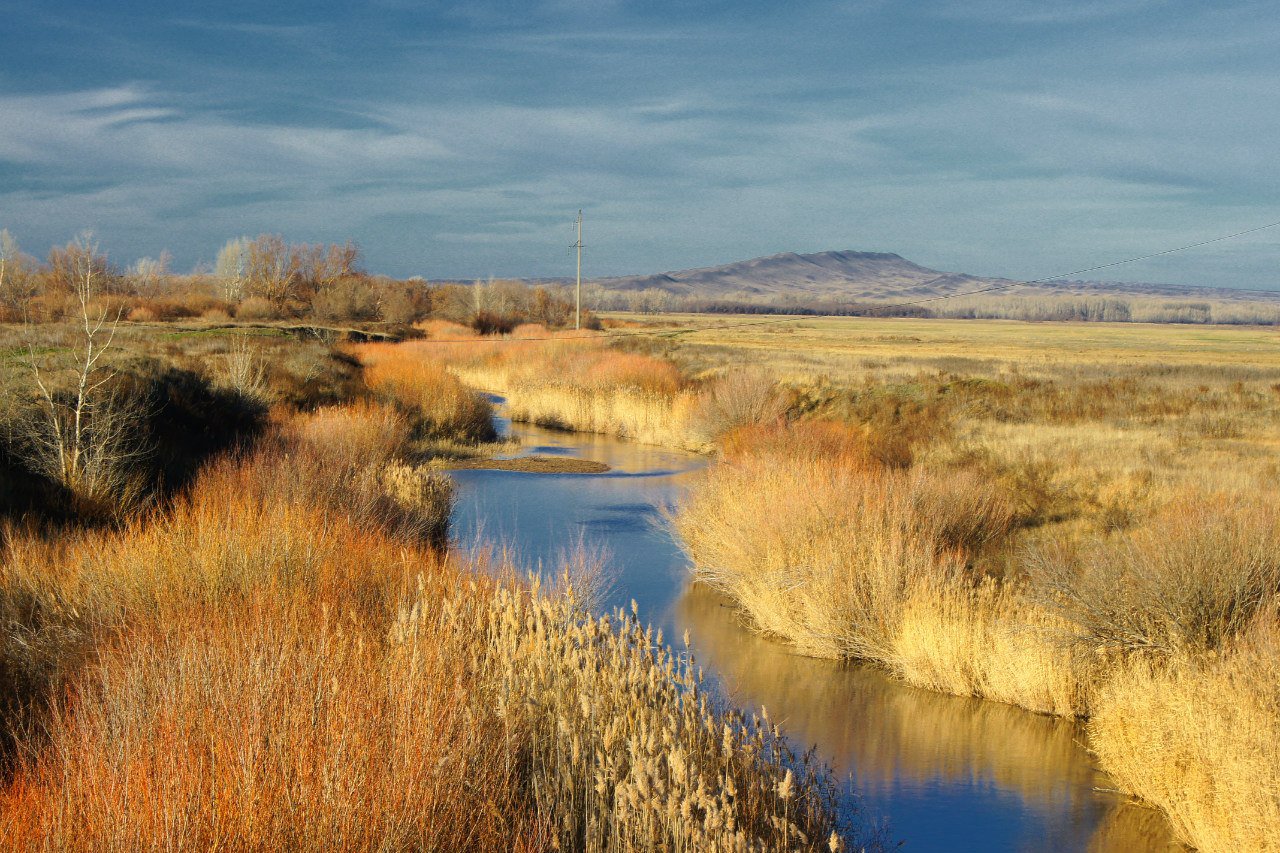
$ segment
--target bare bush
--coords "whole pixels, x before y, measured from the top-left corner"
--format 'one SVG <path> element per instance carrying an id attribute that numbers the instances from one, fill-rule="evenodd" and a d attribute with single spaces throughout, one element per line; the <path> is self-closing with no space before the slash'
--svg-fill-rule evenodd
<path id="1" fill-rule="evenodd" d="M 785 394 L 780 391 L 775 381 L 762 371 L 745 369 L 731 371 L 711 384 L 700 399 L 698 420 L 708 436 L 714 438 L 736 428 L 776 421 L 787 412 L 787 400 Z"/>
<path id="2" fill-rule="evenodd" d="M 37 404 L 21 426 L 21 444 L 31 468 L 65 487 L 76 503 L 78 512 L 89 514 L 119 514 L 140 504 L 144 491 L 136 466 L 146 451 L 138 429 L 145 416 L 143 400 L 125 394 L 111 384 L 117 374 L 103 360 L 112 347 L 120 320 L 120 309 L 112 317 L 107 307 L 95 307 L 104 262 L 95 246 L 86 235 L 66 251 L 78 312 L 68 359 L 41 359 L 29 338 L 26 358 L 37 393 Z"/>
<path id="3" fill-rule="evenodd" d="M 281 314 L 277 307 L 271 302 L 261 297 L 254 296 L 244 300 L 236 309 L 236 318 L 240 320 L 249 321 L 274 320 L 279 318 Z"/>
<path id="4" fill-rule="evenodd" d="M 270 396 L 266 381 L 266 369 L 258 352 L 245 336 L 237 336 L 232 338 L 227 351 L 222 356 L 221 384 L 234 391 L 247 400 L 260 403 L 268 402 Z"/>
<path id="5" fill-rule="evenodd" d="M 1188 496 L 1173 501 L 1147 526 L 1076 548 L 1057 542 L 1034 551 L 1028 563 L 1042 598 L 1076 626 L 1079 640 L 1100 651 L 1141 652 L 1166 656 L 1181 652 L 1213 650 L 1242 631 L 1260 609 L 1280 593 L 1280 512 L 1273 502 L 1259 499 L 1244 505 L 1223 496 Z"/>

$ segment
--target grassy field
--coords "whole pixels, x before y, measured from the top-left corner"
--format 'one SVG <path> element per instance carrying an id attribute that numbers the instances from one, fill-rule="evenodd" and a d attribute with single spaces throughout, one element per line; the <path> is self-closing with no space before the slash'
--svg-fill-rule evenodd
<path id="1" fill-rule="evenodd" d="M 1280 765 L 1269 746 L 1280 739 L 1280 400 L 1280 337 L 1274 329 L 848 318 L 761 319 L 668 316 L 609 318 L 632 328 L 688 332 L 631 338 L 624 346 L 669 359 L 703 387 L 745 374 L 776 390 L 787 416 L 723 431 L 716 440 L 724 463 L 713 466 L 674 518 L 695 560 L 695 577 L 734 600 L 749 623 L 802 654 L 871 661 L 913 685 L 1087 719 L 1090 744 L 1121 786 L 1163 809 L 1185 842 L 1210 850 L 1271 849 L 1280 832 Z"/>
<path id="2" fill-rule="evenodd" d="M 0 329 L 5 394 L 0 437 L 0 687 L 0 827 L 19 849 L 249 844 L 428 849 L 523 844 L 529 849 L 840 848 L 830 777 L 792 754 L 772 727 L 706 703 L 693 665 L 623 613 L 603 622 L 586 614 L 577 577 L 552 590 L 446 551 L 451 484 L 438 470 L 443 459 L 483 459 L 495 449 L 487 391 L 504 393 L 514 419 L 714 453 L 716 460 L 672 518 L 693 556 L 695 578 L 732 599 L 749 625 L 803 655 L 869 661 L 910 684 L 1084 720 L 1092 747 L 1117 783 L 1165 812 L 1184 841 L 1206 850 L 1269 849 L 1280 828 L 1280 577 L 1280 335 L 1253 328 L 842 318 L 609 317 L 622 336 L 569 334 L 527 324 L 493 337 L 437 319 L 420 323 L 406 342 L 320 341 L 314 329 L 124 324 L 88 384 L 103 395 L 77 409 L 75 389 L 84 336 L 68 325 Z M 85 446 L 70 462 L 53 452 Z"/>
<path id="3" fill-rule="evenodd" d="M 411 344 L 322 343 L 311 333 L 122 325 L 88 375 L 76 370 L 87 343 L 74 326 L 49 325 L 0 329 L 15 357 L 5 365 L 0 480 L 0 836 L 6 849 L 653 850 L 842 849 L 861 833 L 835 809 L 833 781 L 823 768 L 794 753 L 776 727 L 729 709 L 704 693 L 697 665 L 627 613 L 593 616 L 589 560 L 565 566 L 560 583 L 543 585 L 504 563 L 449 552 L 447 535 L 453 492 L 440 460 L 488 455 L 493 434 L 489 402 Z M 86 375 L 91 397 L 78 407 L 75 382 Z"/>
<path id="4" fill-rule="evenodd" d="M 807 377 L 817 368 L 886 369 L 876 361 L 887 361 L 901 368 L 944 369 L 956 365 L 951 359 L 965 359 L 965 370 L 1012 365 L 1032 375 L 1045 370 L 1048 376 L 1064 365 L 1162 366 L 1170 364 L 1208 366 L 1239 365 L 1280 370 L 1280 330 L 1271 327 L 1162 325 L 1127 323 L 1029 323 L 1016 321 L 833 317 L 761 318 L 684 314 L 648 318 L 638 315 L 605 315 L 607 319 L 624 320 L 639 327 L 698 329 L 677 339 L 680 350 L 700 353 L 709 362 L 726 355 L 717 349 L 738 353 L 769 353 L 752 360 L 765 361 L 782 376 Z"/>

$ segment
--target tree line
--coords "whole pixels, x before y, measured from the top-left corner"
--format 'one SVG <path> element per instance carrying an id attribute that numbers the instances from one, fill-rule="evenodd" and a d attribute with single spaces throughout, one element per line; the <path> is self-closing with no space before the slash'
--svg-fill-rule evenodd
<path id="1" fill-rule="evenodd" d="M 231 239 L 222 246 L 212 267 L 183 274 L 172 272 L 168 252 L 157 258 L 143 258 L 124 268 L 112 262 L 88 234 L 51 249 L 43 261 L 23 252 L 8 230 L 0 230 L 0 322 L 57 322 L 78 314 L 77 285 L 88 275 L 95 283 L 94 307 L 126 321 L 145 322 L 185 319 L 264 321 L 307 318 L 325 321 L 379 322 L 403 326 L 431 316 L 470 326 L 484 333 L 504 333 L 522 323 L 538 323 L 552 328 L 572 323 L 574 306 L 565 286 L 532 286 L 508 280 L 468 284 L 429 283 L 419 278 L 400 280 L 367 272 L 357 243 L 290 243 L 277 233 Z M 597 324 L 593 316 L 585 316 L 588 326 Z"/>

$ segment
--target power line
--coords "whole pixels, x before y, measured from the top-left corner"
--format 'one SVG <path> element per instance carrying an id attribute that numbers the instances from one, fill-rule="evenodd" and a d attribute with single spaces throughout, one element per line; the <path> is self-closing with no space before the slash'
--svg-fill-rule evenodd
<path id="1" fill-rule="evenodd" d="M 1151 259 L 1229 240 L 1270 229 L 1280 227 L 1280 220 L 1267 224 L 1173 248 L 1026 281 L 1019 281 L 956 293 L 939 295 L 916 300 L 893 303 L 868 303 L 868 311 L 881 312 L 949 299 L 1006 290 L 1019 287 L 1056 282 L 1073 276 Z M 681 329 L 660 330 L 656 329 L 604 332 L 582 335 L 525 337 L 437 339 L 428 339 L 418 343 L 439 344 L 484 344 L 612 338 L 631 337 L 669 337 L 709 330 L 720 330 L 806 320 L 815 315 L 789 316 L 756 321 Z M 922 287 L 951 277 L 955 274 L 943 274 L 914 286 Z M 1257 289 L 1231 289 L 1244 292 L 1280 295 L 1280 291 Z M 1177 285 L 1161 285 L 1169 288 Z"/>

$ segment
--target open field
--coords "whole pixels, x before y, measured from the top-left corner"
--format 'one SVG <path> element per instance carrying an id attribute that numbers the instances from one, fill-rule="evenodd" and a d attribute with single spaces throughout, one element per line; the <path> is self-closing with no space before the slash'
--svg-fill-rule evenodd
<path id="1" fill-rule="evenodd" d="M 74 380 L 78 333 L 56 324 L 6 335 L 5 513 L 2 583 L 5 776 L 0 822 L 21 847 L 72 846 L 73 815 L 87 816 L 75 844 L 218 843 L 256 826 L 264 845 L 290 838 L 367 850 L 394 836 L 410 848 L 473 847 L 521 836 L 532 849 L 687 848 L 824 839 L 848 831 L 831 810 L 831 779 L 790 753 L 772 728 L 702 703 L 694 668 L 621 613 L 606 623 L 584 615 L 579 577 L 558 590 L 531 586 L 501 563 L 477 564 L 446 552 L 452 491 L 441 464 L 482 465 L 496 450 L 489 403 L 476 389 L 503 392 L 515 420 L 713 452 L 717 459 L 673 517 L 701 582 L 729 596 L 750 626 L 806 655 L 871 662 L 909 684 L 1084 720 L 1092 747 L 1120 786 L 1164 810 L 1183 839 L 1204 849 L 1263 848 L 1280 833 L 1276 764 L 1258 744 L 1280 741 L 1276 684 L 1280 591 L 1280 354 L 1274 332 L 1250 328 L 806 318 L 795 322 L 686 317 L 609 318 L 629 330 L 699 328 L 681 336 L 572 335 L 525 324 L 506 338 L 429 320 L 406 343 L 323 342 L 275 327 L 121 325 L 105 368 L 108 416 L 134 418 L 148 452 L 125 453 L 117 432 L 85 432 L 81 467 L 30 468 L 62 433 L 43 433 L 29 364 L 38 359 L 49 382 Z M 209 744 L 189 763 L 171 760 L 174 738 Z M 447 744 L 466 743 L 454 767 L 428 766 Z M 263 666 L 284 647 L 294 675 Z M 311 807 L 282 822 L 283 804 L 303 798 Z M 73 398 L 58 392 L 48 411 L 68 416 Z M 650 760 L 674 743 L 682 762 Z M 361 810 L 336 791 L 364 792 Z M 128 781 L 141 774 L 151 806 Z M 652 687 L 637 705 L 628 684 Z"/>
<path id="2" fill-rule="evenodd" d="M 808 414 L 865 420 L 890 416 L 896 407 L 903 431 L 945 428 L 948 440 L 922 452 L 993 451 L 1031 463 L 1102 470 L 1113 477 L 1140 470 L 1171 481 L 1215 481 L 1249 487 L 1278 474 L 1276 453 L 1280 444 L 1280 331 L 1257 327 L 1184 327 L 1168 325 L 844 318 L 800 318 L 790 321 L 674 315 L 655 320 L 655 328 L 697 329 L 675 338 L 636 338 L 634 345 L 668 356 L 693 378 L 750 367 L 798 394 L 796 404 Z"/>
<path id="3" fill-rule="evenodd" d="M 840 357 L 887 358 L 905 364 L 941 366 L 929 360 L 951 358 L 1016 363 L 1032 372 L 1043 363 L 1067 362 L 1084 364 L 1110 362 L 1157 365 L 1171 362 L 1207 365 L 1245 364 L 1256 367 L 1280 367 L 1275 347 L 1280 331 L 1269 327 L 1237 326 L 1190 327 L 1175 325 L 1120 323 L 1028 323 L 1016 321 L 833 317 L 728 317 L 693 314 L 636 315 L 607 313 L 604 318 L 625 320 L 640 328 L 673 328 L 701 330 L 678 339 L 681 348 L 703 350 L 724 347 L 739 351 L 773 351 L 779 354 L 768 359 L 776 368 L 826 363 Z"/>
<path id="4" fill-rule="evenodd" d="M 120 326 L 88 373 L 77 372 L 86 334 L 53 324 L 3 330 L 12 358 L 6 362 L 0 561 L 0 836 L 11 849 L 297 848 L 461 850 L 840 849 L 862 833 L 834 810 L 833 781 L 820 766 L 793 752 L 777 728 L 728 709 L 704 693 L 695 661 L 666 646 L 630 614 L 591 615 L 592 568 L 585 555 L 554 585 L 538 584 L 504 562 L 451 554 L 446 540 L 453 490 L 432 462 L 493 452 L 490 405 L 435 361 L 383 344 L 328 344 L 264 330 Z M 95 396 L 79 407 L 74 383 L 82 375 Z M 103 432 L 109 416 L 127 429 Z"/>
<path id="5" fill-rule="evenodd" d="M 734 600 L 750 624 L 807 655 L 874 661 L 910 684 L 1089 719 L 1090 742 L 1121 785 L 1165 809 L 1182 838 L 1204 849 L 1263 849 L 1280 834 L 1277 767 L 1262 745 L 1280 738 L 1274 637 L 1280 588 L 1280 337 L 1271 329 L 834 318 L 785 322 L 663 316 L 657 326 L 699 329 L 677 337 L 628 344 L 671 358 L 688 376 L 707 378 L 745 370 L 767 377 L 787 400 L 790 420 L 727 433 L 718 440 L 727 463 L 713 467 L 675 517 L 701 579 Z"/>

